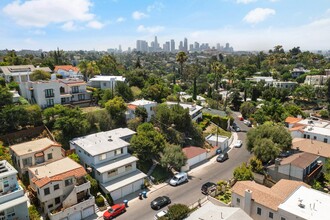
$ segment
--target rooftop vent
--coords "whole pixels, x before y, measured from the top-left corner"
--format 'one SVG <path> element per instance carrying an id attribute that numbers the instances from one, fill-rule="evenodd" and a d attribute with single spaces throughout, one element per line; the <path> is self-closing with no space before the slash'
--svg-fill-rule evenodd
<path id="1" fill-rule="evenodd" d="M 109 142 L 113 141 L 110 135 L 108 139 Z"/>
<path id="2" fill-rule="evenodd" d="M 30 148 L 29 147 L 28 152 L 31 152 L 33 150 Z"/>
<path id="3" fill-rule="evenodd" d="M 301 208 L 305 208 L 305 206 L 302 202 L 303 200 L 302 199 L 298 199 L 298 206 Z"/>

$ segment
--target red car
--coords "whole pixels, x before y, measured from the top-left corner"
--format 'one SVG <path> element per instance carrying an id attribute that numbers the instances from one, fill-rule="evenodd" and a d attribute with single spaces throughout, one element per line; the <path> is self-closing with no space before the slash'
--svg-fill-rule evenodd
<path id="1" fill-rule="evenodd" d="M 108 210 L 104 212 L 103 217 L 104 220 L 108 220 L 112 219 L 120 214 L 125 212 L 126 210 L 125 204 L 123 203 L 119 204 L 116 204 L 112 206 Z"/>

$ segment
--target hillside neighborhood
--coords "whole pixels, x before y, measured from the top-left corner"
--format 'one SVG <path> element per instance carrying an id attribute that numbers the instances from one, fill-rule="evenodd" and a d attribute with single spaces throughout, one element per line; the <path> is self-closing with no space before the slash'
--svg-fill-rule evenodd
<path id="1" fill-rule="evenodd" d="M 188 51 L 146 53 L 139 51 L 128 53 L 114 53 L 91 51 L 67 51 L 59 50 L 23 55 L 18 51 L 5 50 L 0 52 L 0 219 L 16 220 L 41 219 L 59 220 L 94 219 L 151 219 L 170 220 L 185 219 L 189 220 L 208 219 L 272 219 L 283 220 L 304 219 L 308 220 L 327 219 L 330 198 L 330 56 L 301 50 L 299 46 L 286 51 L 280 44 L 266 52 L 233 53 L 210 50 L 196 52 Z"/>

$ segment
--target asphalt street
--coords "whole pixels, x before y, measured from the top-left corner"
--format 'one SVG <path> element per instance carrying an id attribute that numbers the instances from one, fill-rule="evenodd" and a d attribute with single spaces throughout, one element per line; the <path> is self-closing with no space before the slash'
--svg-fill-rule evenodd
<path id="1" fill-rule="evenodd" d="M 168 185 L 155 191 L 149 193 L 147 198 L 140 200 L 136 199 L 130 202 L 126 212 L 115 219 L 121 220 L 134 220 L 132 219 L 142 220 L 153 219 L 155 214 L 161 210 L 155 211 L 150 208 L 150 202 L 157 197 L 165 195 L 169 197 L 172 201 L 172 204 L 179 203 L 190 205 L 198 201 L 198 199 L 205 197 L 201 192 L 201 186 L 206 182 L 210 181 L 215 183 L 221 180 L 226 180 L 231 179 L 234 168 L 241 164 L 242 162 L 246 162 L 251 157 L 250 153 L 246 149 L 246 133 L 250 128 L 245 125 L 240 121 L 237 120 L 237 113 L 234 113 L 236 123 L 241 129 L 241 131 L 237 133 L 239 139 L 243 141 L 243 146 L 240 148 L 233 148 L 229 153 L 229 159 L 222 163 L 212 160 L 206 164 L 202 165 L 200 169 L 196 168 L 189 172 L 189 182 L 175 187 Z M 165 207 L 160 210 L 167 209 L 167 207 Z"/>

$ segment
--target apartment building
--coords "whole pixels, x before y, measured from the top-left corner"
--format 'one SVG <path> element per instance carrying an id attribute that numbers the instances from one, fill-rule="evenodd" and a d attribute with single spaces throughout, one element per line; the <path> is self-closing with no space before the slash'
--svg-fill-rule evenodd
<path id="1" fill-rule="evenodd" d="M 23 97 L 27 99 L 31 103 L 36 103 L 42 108 L 52 107 L 56 104 L 60 104 L 85 105 L 89 105 L 91 101 L 91 91 L 86 90 L 86 83 L 82 80 L 77 78 L 73 78 L 63 79 L 57 80 L 55 75 L 53 73 L 51 80 L 45 81 L 46 80 L 35 81 L 31 81 L 20 83 L 20 90 Z"/>
<path id="2" fill-rule="evenodd" d="M 330 79 L 330 75 L 307 75 L 305 79 L 304 84 L 315 86 L 321 86 L 325 85 L 328 79 Z"/>
<path id="3" fill-rule="evenodd" d="M 311 187 L 304 183 L 299 181 L 287 180 L 282 179 L 270 188 L 259 184 L 253 181 L 239 181 L 233 186 L 232 191 L 232 201 L 231 203 L 233 207 L 239 207 L 243 209 L 252 219 L 257 220 L 273 219 L 278 220 L 286 220 L 297 219 L 295 218 L 290 218 L 289 215 L 284 213 L 285 212 L 280 211 L 279 207 L 286 202 L 295 191 L 301 187 L 307 187 L 307 188 Z"/>
<path id="4" fill-rule="evenodd" d="M 137 100 L 128 104 L 127 106 L 126 119 L 129 120 L 135 118 L 135 112 L 136 108 L 141 107 L 146 109 L 148 116 L 146 120 L 148 123 L 151 119 L 153 115 L 154 117 L 155 113 L 155 107 L 157 106 L 157 102 L 140 99 L 142 100 Z"/>
<path id="5" fill-rule="evenodd" d="M 137 158 L 129 154 L 128 151 L 129 141 L 136 132 L 133 131 L 127 128 L 120 128 L 112 130 L 93 134 L 77 138 L 70 141 L 70 148 L 75 149 L 80 158 L 81 162 L 86 169 L 91 171 L 92 175 L 99 183 L 101 189 L 106 193 L 110 193 L 113 199 L 116 200 L 141 189 L 141 187 L 144 183 L 145 174 L 138 170 L 136 166 Z"/>
<path id="6" fill-rule="evenodd" d="M 28 209 L 27 204 L 28 198 L 24 195 L 24 191 L 22 187 L 18 184 L 17 179 L 17 172 L 14 167 L 9 164 L 5 159 L 0 162 L 0 220 L 29 220 Z"/>
<path id="7" fill-rule="evenodd" d="M 24 175 L 28 175 L 28 168 L 32 166 L 59 159 L 63 158 L 62 148 L 60 144 L 47 138 L 39 139 L 10 146 L 10 152 L 12 156 L 12 160 L 14 165 L 18 172 L 21 179 Z"/>
<path id="8" fill-rule="evenodd" d="M 67 157 L 52 162 L 28 168 L 30 183 L 31 196 L 37 198 L 37 200 L 44 213 L 46 213 L 51 220 L 60 220 L 65 219 L 69 220 L 82 219 L 94 214 L 95 212 L 95 199 L 90 193 L 90 182 L 84 178 L 87 174 L 84 168 L 79 164 Z"/>

